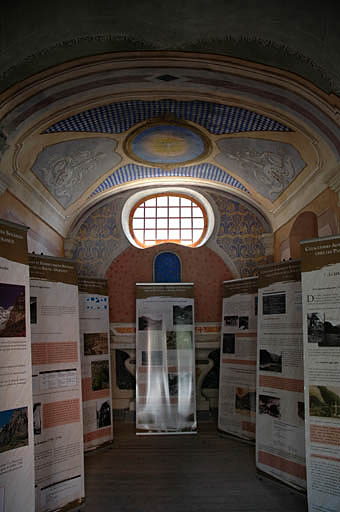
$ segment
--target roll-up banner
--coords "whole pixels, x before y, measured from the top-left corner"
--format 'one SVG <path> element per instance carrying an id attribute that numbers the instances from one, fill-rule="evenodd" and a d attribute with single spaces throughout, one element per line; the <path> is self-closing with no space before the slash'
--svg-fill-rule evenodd
<path id="1" fill-rule="evenodd" d="M 88 451 L 113 440 L 112 425 L 112 405 L 110 351 L 109 308 L 108 288 L 106 279 L 78 277 L 79 301 L 81 352 L 82 374 L 83 414 L 84 440 L 84 450 Z"/>
<path id="2" fill-rule="evenodd" d="M 299 261 L 291 261 L 278 264 L 271 264 L 259 268 L 258 291 L 258 329 L 256 433 L 256 461 L 258 469 L 300 490 L 305 490 L 306 484 L 304 426 L 304 388 L 301 279 L 301 265 Z"/>
<path id="3" fill-rule="evenodd" d="M 340 508 L 340 236 L 310 240 L 301 242 L 304 346 L 305 378 L 307 486 L 309 512 L 339 512 Z"/>
<path id="4" fill-rule="evenodd" d="M 194 304 L 193 283 L 136 283 L 136 424 L 137 434 L 147 433 L 172 434 L 180 433 L 185 434 L 196 433 L 195 359 L 194 326 Z"/>
<path id="5" fill-rule="evenodd" d="M 256 400 L 256 367 L 257 345 L 257 277 L 238 279 L 224 282 L 224 293 L 222 315 L 219 398 L 218 427 L 221 431 L 249 440 L 255 440 Z"/>
<path id="6" fill-rule="evenodd" d="M 83 422 L 82 417 L 81 375 L 79 340 L 79 313 L 77 276 L 74 262 L 65 259 L 29 254 L 30 272 L 30 293 L 32 344 L 35 458 L 36 512 L 48 512 L 79 505 L 84 500 Z"/>
<path id="7" fill-rule="evenodd" d="M 34 446 L 33 423 L 32 382 L 31 357 L 31 343 L 29 315 L 29 273 L 27 247 L 27 228 L 15 224 L 0 220 L 0 512 L 34 511 Z"/>

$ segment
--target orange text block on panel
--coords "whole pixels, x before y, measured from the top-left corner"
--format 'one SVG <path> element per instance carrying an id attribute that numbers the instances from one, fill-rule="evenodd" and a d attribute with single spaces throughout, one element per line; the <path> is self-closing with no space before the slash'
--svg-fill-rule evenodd
<path id="1" fill-rule="evenodd" d="M 54 402 L 43 404 L 43 428 L 49 428 L 72 423 L 80 422 L 80 399 L 72 399 L 69 400 Z"/>

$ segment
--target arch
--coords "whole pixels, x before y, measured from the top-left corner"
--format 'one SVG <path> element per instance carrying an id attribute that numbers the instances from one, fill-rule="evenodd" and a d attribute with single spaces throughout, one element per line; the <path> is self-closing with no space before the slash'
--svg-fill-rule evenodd
<path id="1" fill-rule="evenodd" d="M 176 253 L 168 251 L 164 251 L 157 254 L 154 259 L 153 264 L 153 280 L 158 283 L 165 282 L 181 282 L 181 261 L 179 257 Z"/>
<path id="2" fill-rule="evenodd" d="M 310 211 L 307 211 L 300 214 L 296 219 L 290 231 L 289 235 L 290 257 L 294 259 L 301 257 L 300 241 L 304 239 L 314 238 L 318 236 L 318 227 L 317 218 L 316 214 Z"/>

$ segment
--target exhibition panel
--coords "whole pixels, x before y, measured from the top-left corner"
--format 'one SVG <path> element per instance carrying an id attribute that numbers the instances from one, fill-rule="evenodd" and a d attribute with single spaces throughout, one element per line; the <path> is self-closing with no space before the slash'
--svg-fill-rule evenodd
<path id="1" fill-rule="evenodd" d="M 194 322 L 194 288 L 192 283 L 164 283 L 160 284 L 150 283 L 136 283 L 136 395 L 136 425 L 137 433 L 192 433 L 196 431 L 195 363 Z"/>
<path id="2" fill-rule="evenodd" d="M 95 448 L 113 439 L 112 426 L 111 370 L 110 355 L 109 303 L 107 281 L 102 279 L 78 277 L 79 293 L 79 302 L 81 353 L 83 413 L 84 443 L 85 451 Z"/>
<path id="3" fill-rule="evenodd" d="M 224 281 L 224 291 L 222 319 L 220 363 L 219 405 L 218 428 L 222 431 L 250 440 L 255 440 L 256 398 L 256 375 L 257 319 L 257 277 Z"/>
<path id="4" fill-rule="evenodd" d="M 304 338 L 305 397 L 306 411 L 306 449 L 308 502 L 310 512 L 338 512 L 340 508 L 340 318 L 340 236 L 301 241 L 302 257 L 303 328 Z"/>
<path id="5" fill-rule="evenodd" d="M 259 268 L 258 291 L 258 333 L 257 366 L 256 462 L 258 469 L 299 489 L 304 490 L 306 486 L 305 448 L 304 435 L 304 384 L 301 281 L 301 265 L 299 261 L 290 261 L 277 264 L 271 264 Z"/>
<path id="6" fill-rule="evenodd" d="M 80 504 L 84 498 L 83 422 L 82 415 L 81 376 L 79 337 L 78 283 L 75 263 L 66 259 L 30 254 L 29 259 L 30 269 L 32 349 L 35 455 L 36 512 L 50 512 Z"/>
<path id="7" fill-rule="evenodd" d="M 29 307 L 29 274 L 27 244 L 27 228 L 16 224 L 0 220 L 0 377 L 0 512 L 34 511 L 34 448 L 33 425 L 32 383 Z"/>

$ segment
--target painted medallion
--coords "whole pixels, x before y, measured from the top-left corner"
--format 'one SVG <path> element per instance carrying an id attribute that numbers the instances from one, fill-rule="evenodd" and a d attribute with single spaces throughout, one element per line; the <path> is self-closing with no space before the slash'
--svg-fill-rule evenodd
<path id="1" fill-rule="evenodd" d="M 168 165 L 181 163 L 186 164 L 205 157 L 209 151 L 209 142 L 199 131 L 191 127 L 176 123 L 163 122 L 145 126 L 133 132 L 126 141 L 125 148 L 130 157 L 143 163 Z"/>

